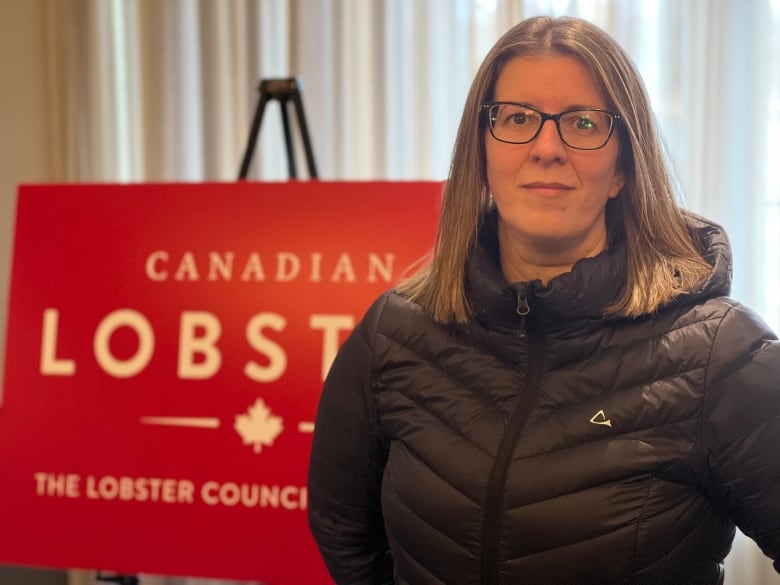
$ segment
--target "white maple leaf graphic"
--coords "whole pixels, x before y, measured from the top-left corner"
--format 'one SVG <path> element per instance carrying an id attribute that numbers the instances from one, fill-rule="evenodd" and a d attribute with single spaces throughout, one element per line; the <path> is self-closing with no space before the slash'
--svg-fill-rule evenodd
<path id="1" fill-rule="evenodd" d="M 253 405 L 248 408 L 246 414 L 240 414 L 235 417 L 234 429 L 242 438 L 244 444 L 254 444 L 254 453 L 260 453 L 263 446 L 272 446 L 274 441 L 283 429 L 283 419 L 273 414 L 262 398 L 258 398 Z"/>

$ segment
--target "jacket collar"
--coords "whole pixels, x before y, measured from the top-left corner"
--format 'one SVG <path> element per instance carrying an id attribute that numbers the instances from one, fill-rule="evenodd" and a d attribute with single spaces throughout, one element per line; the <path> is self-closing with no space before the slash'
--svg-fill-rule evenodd
<path id="1" fill-rule="evenodd" d="M 627 263 L 625 242 L 620 242 L 594 257 L 582 259 L 575 263 L 571 270 L 552 279 L 544 286 L 540 280 L 507 284 L 501 271 L 497 226 L 497 213 L 494 208 L 485 217 L 479 230 L 475 246 L 468 260 L 466 273 L 467 290 L 476 318 L 490 328 L 516 327 L 521 320 L 518 310 L 518 297 L 525 296 L 531 310 L 546 322 L 570 322 L 580 320 L 603 320 L 606 309 L 618 298 L 624 286 Z M 675 299 L 671 306 L 687 305 L 706 297 L 728 295 L 731 278 L 731 256 L 727 238 L 722 228 L 696 215 L 685 212 L 689 228 L 705 258 L 713 267 L 713 272 L 701 285 Z"/>

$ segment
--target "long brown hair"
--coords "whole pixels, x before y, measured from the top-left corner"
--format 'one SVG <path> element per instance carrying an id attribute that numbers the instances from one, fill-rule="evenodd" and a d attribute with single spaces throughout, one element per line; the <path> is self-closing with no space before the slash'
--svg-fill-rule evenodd
<path id="1" fill-rule="evenodd" d="M 591 73 L 610 110 L 620 114 L 618 167 L 626 180 L 622 192 L 607 204 L 606 220 L 611 245 L 622 239 L 627 242 L 628 254 L 626 281 L 623 295 L 607 310 L 608 314 L 634 317 L 653 312 L 676 296 L 700 282 L 712 270 L 696 249 L 678 206 L 647 93 L 639 73 L 627 53 L 606 33 L 591 23 L 572 17 L 535 17 L 516 24 L 497 41 L 482 63 L 471 85 L 459 126 L 448 180 L 445 185 L 433 256 L 418 272 L 397 287 L 400 293 L 420 305 L 438 322 L 466 322 L 470 317 L 470 308 L 465 289 L 465 266 L 480 224 L 490 205 L 484 144 L 487 120 L 481 113 L 481 105 L 491 100 L 495 84 L 504 65 L 514 57 L 553 53 L 577 57 Z"/>

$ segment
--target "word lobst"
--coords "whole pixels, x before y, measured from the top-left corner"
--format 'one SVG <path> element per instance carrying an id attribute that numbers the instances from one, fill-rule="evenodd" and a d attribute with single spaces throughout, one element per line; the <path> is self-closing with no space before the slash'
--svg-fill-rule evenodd
<path id="1" fill-rule="evenodd" d="M 93 338 L 93 354 L 98 365 L 108 375 L 117 378 L 128 378 L 138 375 L 148 366 L 155 352 L 155 337 L 152 325 L 146 316 L 140 312 L 129 308 L 113 310 L 98 323 Z M 180 315 L 177 360 L 177 377 L 181 379 L 201 380 L 213 377 L 221 367 L 222 355 L 218 345 L 223 326 L 217 316 L 208 311 L 182 311 Z M 280 314 L 273 312 L 260 312 L 249 318 L 245 328 L 245 338 L 250 347 L 264 358 L 260 360 L 247 360 L 242 372 L 254 382 L 267 383 L 276 381 L 285 373 L 287 366 L 287 355 L 283 346 L 265 334 L 269 330 L 279 333 L 287 327 L 287 320 Z M 58 356 L 59 324 L 59 309 L 47 308 L 43 311 L 40 362 L 40 374 L 46 376 L 75 376 L 76 359 Z M 355 326 L 355 319 L 352 315 L 330 314 L 313 314 L 309 316 L 308 329 L 321 333 L 322 358 L 321 374 L 323 381 L 337 352 L 341 333 L 350 331 Z M 139 341 L 132 355 L 119 357 L 112 352 L 110 341 L 113 335 L 122 328 L 130 328 Z"/>

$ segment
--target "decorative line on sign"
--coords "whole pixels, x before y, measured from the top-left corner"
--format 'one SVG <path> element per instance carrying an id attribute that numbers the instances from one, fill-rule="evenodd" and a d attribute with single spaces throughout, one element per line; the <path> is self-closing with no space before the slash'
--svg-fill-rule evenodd
<path id="1" fill-rule="evenodd" d="M 205 428 L 218 429 L 221 421 L 217 418 L 195 417 L 158 417 L 150 416 L 140 418 L 140 422 L 144 424 L 168 426 L 176 426 L 200 428 Z"/>
<path id="2" fill-rule="evenodd" d="M 300 422 L 298 425 L 298 431 L 302 433 L 312 433 L 314 429 L 314 423 L 312 422 Z"/>

